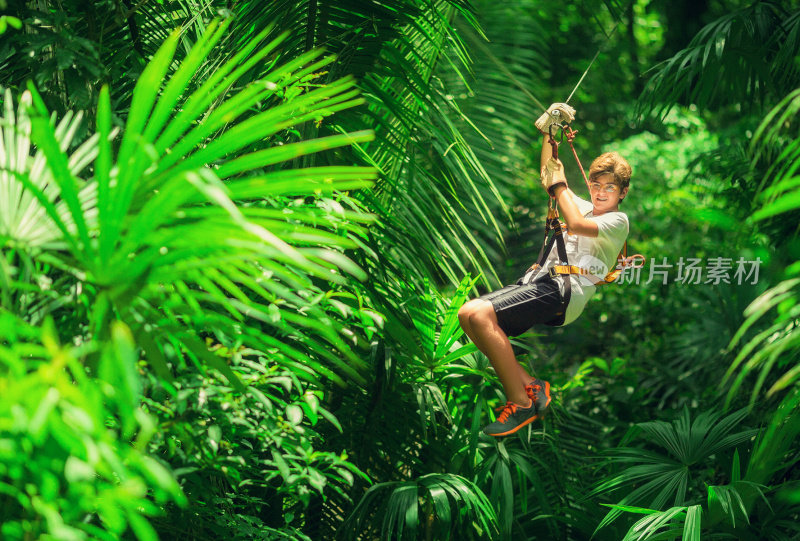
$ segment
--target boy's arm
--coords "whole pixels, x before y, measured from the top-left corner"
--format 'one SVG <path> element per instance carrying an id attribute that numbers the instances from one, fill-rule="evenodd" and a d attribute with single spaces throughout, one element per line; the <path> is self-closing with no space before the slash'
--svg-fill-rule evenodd
<path id="1" fill-rule="evenodd" d="M 551 158 L 542 169 L 542 186 L 556 199 L 568 228 L 571 233 L 589 237 L 598 237 L 599 233 L 598 225 L 594 221 L 585 218 L 573 199 L 574 193 L 568 188 L 563 166 L 560 161 Z"/>
<path id="2" fill-rule="evenodd" d="M 577 205 L 573 200 L 573 192 L 564 184 L 560 184 L 554 187 L 555 197 L 568 228 L 571 233 L 589 237 L 597 237 L 599 233 L 598 225 L 594 221 L 584 218 Z"/>

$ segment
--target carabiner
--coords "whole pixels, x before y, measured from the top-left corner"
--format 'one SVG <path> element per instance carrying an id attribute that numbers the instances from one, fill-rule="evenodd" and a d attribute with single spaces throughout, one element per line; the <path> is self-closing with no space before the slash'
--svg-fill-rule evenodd
<path id="1" fill-rule="evenodd" d="M 641 254 L 634 254 L 634 255 L 624 258 L 624 262 L 623 267 L 627 268 L 631 268 L 635 269 L 644 267 L 646 260 L 645 256 Z"/>
<path id="2" fill-rule="evenodd" d="M 548 133 L 552 141 L 558 144 L 562 143 L 564 139 L 564 127 L 569 128 L 569 124 L 551 124 L 548 129 Z M 555 136 L 552 131 L 553 127 L 556 127 L 560 129 L 560 136 L 557 142 Z"/>
<path id="3" fill-rule="evenodd" d="M 552 124 L 548 127 L 549 143 L 552 148 L 552 155 L 554 159 L 558 160 L 558 147 L 561 142 L 563 142 L 564 132 L 563 134 L 563 129 L 561 131 L 561 137 L 558 141 L 552 131 L 554 127 L 562 128 L 560 124 Z"/>

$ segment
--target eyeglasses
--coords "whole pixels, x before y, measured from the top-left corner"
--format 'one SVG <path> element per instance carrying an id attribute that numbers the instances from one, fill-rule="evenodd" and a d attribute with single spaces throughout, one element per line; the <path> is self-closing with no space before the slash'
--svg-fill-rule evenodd
<path id="1" fill-rule="evenodd" d="M 595 182 L 589 184 L 590 190 L 594 192 L 602 190 L 609 194 L 613 194 L 618 193 L 620 189 L 617 184 L 610 183 L 605 185 Z"/>

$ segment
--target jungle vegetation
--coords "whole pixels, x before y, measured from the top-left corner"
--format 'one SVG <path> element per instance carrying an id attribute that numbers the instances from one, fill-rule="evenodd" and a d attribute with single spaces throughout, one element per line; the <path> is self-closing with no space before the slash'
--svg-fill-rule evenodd
<path id="1" fill-rule="evenodd" d="M 790 2 L 719 0 L 584 0 L 576 2 L 458 0 L 0 0 L 0 538 L 7 540 L 454 540 L 481 539 L 628 540 L 685 539 L 791 540 L 800 537 L 800 236 L 800 63 L 800 5 Z M 512 340 L 520 361 L 554 384 L 554 411 L 543 423 L 501 440 L 479 433 L 504 397 L 487 360 L 462 333 L 455 313 L 467 299 L 516 280 L 537 254 L 548 199 L 538 184 L 539 136 L 532 123 L 546 105 L 573 92 L 577 151 L 585 165 L 601 151 L 616 149 L 633 164 L 631 191 L 623 206 L 632 224 L 629 248 L 646 256 L 648 264 L 598 293 L 578 322 L 560 329 L 535 329 Z M 578 168 L 565 150 L 568 177 L 581 186 Z"/>

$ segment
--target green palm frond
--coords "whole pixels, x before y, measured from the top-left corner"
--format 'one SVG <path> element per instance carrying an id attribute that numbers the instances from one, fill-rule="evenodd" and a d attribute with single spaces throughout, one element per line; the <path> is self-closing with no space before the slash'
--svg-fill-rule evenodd
<path id="1" fill-rule="evenodd" d="M 357 539 L 366 532 L 374 532 L 384 539 L 417 539 L 419 534 L 431 539 L 480 539 L 491 538 L 497 531 L 497 519 L 489 500 L 478 487 L 465 478 L 451 474 L 429 474 L 413 481 L 382 483 L 371 487 L 345 522 L 339 533 L 340 539 Z"/>
<path id="2" fill-rule="evenodd" d="M 561 518 L 555 511 L 561 502 L 553 501 L 552 497 L 556 482 L 550 453 L 544 451 L 551 443 L 544 444 L 537 442 L 525 448 L 515 447 L 512 442 L 498 441 L 484 448 L 485 456 L 476 471 L 476 482 L 488 492 L 490 500 L 495 504 L 498 517 L 498 525 L 504 538 L 513 537 L 513 528 L 524 528 L 524 517 L 535 509 L 537 520 L 545 523 L 538 528 L 546 528 L 550 535 L 556 536 L 565 529 Z"/>
<path id="3" fill-rule="evenodd" d="M 734 357 L 727 348 L 730 340 L 744 320 L 742 314 L 749 303 L 764 288 L 747 284 L 733 284 L 697 287 L 692 291 L 694 305 L 677 306 L 676 320 L 692 322 L 671 338 L 665 346 L 665 353 L 652 363 L 659 370 L 648 371 L 641 383 L 648 390 L 648 396 L 655 400 L 658 408 L 679 407 L 689 402 L 692 395 L 702 392 L 707 381 L 720 379 L 726 370 L 723 361 Z M 698 321 L 691 319 L 697 310 L 696 306 L 705 306 L 717 315 L 713 318 L 702 318 Z M 674 381 L 683 382 L 680 386 L 675 386 Z"/>
<path id="4" fill-rule="evenodd" d="M 463 2 L 433 2 L 424 5 L 398 0 L 367 2 L 332 2 L 325 0 L 311 3 L 275 2 L 237 6 L 233 31 L 239 40 L 251 29 L 273 24 L 292 31 L 285 50 L 299 55 L 313 46 L 323 46 L 337 55 L 338 61 L 328 69 L 328 81 L 346 74 L 358 75 L 368 107 L 337 117 L 333 124 L 319 126 L 320 131 L 350 131 L 367 126 L 376 130 L 376 142 L 356 148 L 359 159 L 380 169 L 382 176 L 374 191 L 361 194 L 362 201 L 381 216 L 382 225 L 373 229 L 382 247 L 374 252 L 382 258 L 376 267 L 370 258 L 360 262 L 370 273 L 389 272 L 406 280 L 408 268 L 418 272 L 414 285 L 424 276 L 449 279 L 456 286 L 464 273 L 463 261 L 478 268 L 489 269 L 488 259 L 482 253 L 483 235 L 467 225 L 455 193 L 463 188 L 472 191 L 470 206 L 476 208 L 484 221 L 494 219 L 485 200 L 490 197 L 497 204 L 497 194 L 491 195 L 492 184 L 462 138 L 463 114 L 457 109 L 437 78 L 441 65 L 463 65 L 469 58 L 450 22 L 459 14 L 474 25 L 472 14 Z M 453 42 L 455 49 L 450 54 L 445 44 Z"/>
<path id="5" fill-rule="evenodd" d="M 742 344 L 745 337 L 758 330 L 739 350 L 726 375 L 733 382 L 727 397 L 730 402 L 748 375 L 758 372 L 758 378 L 751 394 L 750 403 L 753 404 L 770 378 L 767 397 L 794 386 L 800 377 L 800 369 L 792 360 L 800 349 L 800 338 L 797 322 L 800 317 L 800 278 L 793 277 L 800 271 L 800 263 L 796 262 L 787 269 L 787 279 L 774 286 L 753 301 L 744 312 L 746 319 L 731 340 L 729 348 Z M 800 161 L 800 147 L 792 132 L 786 133 L 786 128 L 800 111 L 800 91 L 792 91 L 765 117 L 754 137 L 752 151 L 756 159 L 765 153 L 767 148 L 777 144 L 781 151 L 770 168 L 764 182 L 768 186 L 758 195 L 763 206 L 753 214 L 753 219 L 761 221 L 778 217 L 790 219 L 800 208 L 800 183 L 797 179 L 796 171 Z M 784 372 L 776 378 L 770 374 L 777 368 L 785 368 Z M 776 313 L 771 323 L 763 323 L 766 315 Z"/>
<path id="6" fill-rule="evenodd" d="M 680 417 L 671 423 L 655 421 L 636 424 L 636 434 L 644 438 L 659 451 L 633 447 L 623 447 L 610 451 L 609 463 L 628 466 L 622 472 L 602 482 L 592 491 L 591 496 L 627 486 L 632 489 L 617 505 L 646 505 L 651 508 L 661 508 L 671 500 L 676 507 L 691 500 L 690 487 L 696 484 L 696 476 L 701 474 L 701 466 L 705 467 L 709 458 L 749 440 L 756 434 L 755 430 L 734 431 L 748 413 L 744 408 L 723 417 L 719 412 L 702 411 L 693 421 L 685 408 Z M 597 526 L 598 530 L 614 521 L 622 512 L 618 509 L 612 509 Z"/>
<path id="7" fill-rule="evenodd" d="M 69 123 L 56 130 L 37 92 L 31 87 L 30 136 L 54 180 L 46 186 L 35 183 L 29 170 L 4 178 L 7 186 L 13 181 L 29 206 L 50 220 L 64 251 L 52 252 L 66 269 L 92 286 L 97 296 L 91 314 L 94 333 L 101 337 L 112 313 L 144 323 L 134 326 L 136 335 L 154 332 L 160 348 L 170 341 L 186 349 L 192 362 L 210 363 L 234 377 L 225 365 L 206 352 L 201 340 L 185 323 L 204 321 L 229 338 L 248 316 L 274 331 L 244 334 L 264 350 L 274 349 L 293 366 L 310 353 L 332 368 L 319 371 L 341 384 L 342 376 L 362 382 L 363 363 L 349 350 L 337 325 L 332 325 L 325 303 L 311 302 L 294 291 L 319 291 L 315 282 L 344 285 L 348 274 L 359 280 L 365 275 L 342 251 L 358 247 L 353 239 L 364 234 L 363 226 L 374 219 L 361 209 L 345 209 L 337 200 L 337 191 L 369 187 L 375 172 L 365 167 L 334 166 L 266 172 L 297 156 L 371 140 L 368 132 L 291 145 L 287 148 L 241 152 L 289 128 L 358 104 L 353 78 L 313 86 L 313 72 L 332 60 L 315 51 L 278 65 L 262 80 L 251 83 L 229 98 L 225 92 L 254 64 L 279 46 L 279 39 L 257 48 L 269 30 L 262 31 L 235 56 L 224 63 L 201 85 L 190 93 L 190 83 L 205 57 L 224 34 L 230 21 L 214 21 L 172 76 L 165 79 L 181 34 L 173 32 L 143 73 L 133 95 L 132 107 L 116 157 L 111 145 L 112 130 L 109 90 L 101 90 L 96 134 L 71 158 L 64 152 L 63 133 Z M 305 341 L 305 352 L 278 338 L 282 335 L 312 335 L 319 337 Z M 244 119 L 244 114 L 266 100 L 274 105 Z M 80 174 L 93 159 L 93 177 L 86 179 Z M 305 370 L 298 373 L 314 380 L 317 370 Z M 310 196 L 319 202 L 310 204 L 302 197 Z"/>
<path id="8" fill-rule="evenodd" d="M 738 351 L 726 374 L 726 380 L 732 383 L 726 401 L 731 402 L 748 377 L 757 376 L 749 397 L 751 407 L 766 390 L 766 397 L 783 396 L 771 417 L 765 430 L 756 442 L 745 479 L 758 483 L 769 483 L 773 475 L 785 467 L 784 458 L 800 431 L 800 424 L 797 420 L 798 399 L 795 392 L 800 376 L 797 360 L 800 349 L 800 334 L 797 329 L 800 318 L 800 262 L 795 262 L 786 268 L 785 279 L 769 289 L 753 301 L 744 312 L 746 319 L 730 342 L 729 349 L 738 347 Z M 795 119 L 800 111 L 800 94 L 796 90 L 786 95 L 765 117 L 754 136 L 751 151 L 755 161 L 770 155 L 771 164 L 762 184 L 766 186 L 758 197 L 762 207 L 754 213 L 753 218 L 763 223 L 767 220 L 791 223 L 800 210 L 800 193 L 796 173 L 800 158 L 800 148 L 797 143 Z M 748 493 L 744 505 L 749 508 L 756 496 Z"/>
<path id="9" fill-rule="evenodd" d="M 765 156 L 773 149 L 777 151 L 765 176 L 760 187 L 768 186 L 759 196 L 762 207 L 752 216 L 757 220 L 762 220 L 797 209 L 798 205 L 798 193 L 796 175 L 797 165 L 800 160 L 800 151 L 792 122 L 800 112 L 800 88 L 787 94 L 764 118 L 755 133 L 750 149 L 754 162 Z"/>
<path id="10" fill-rule="evenodd" d="M 756 2 L 751 5 L 728 13 L 704 27 L 692 40 L 688 47 L 656 67 L 640 100 L 637 113 L 644 115 L 654 112 L 663 118 L 676 102 L 689 102 L 705 108 L 730 103 L 737 103 L 749 108 L 761 105 L 767 97 L 781 96 L 797 85 L 798 67 L 793 60 L 798 40 L 798 11 L 789 13 L 777 4 L 770 2 Z"/>
<path id="11" fill-rule="evenodd" d="M 789 359 L 800 347 L 800 336 L 797 332 L 796 318 L 800 315 L 800 305 L 797 301 L 800 278 L 794 278 L 780 283 L 757 298 L 745 311 L 746 320 L 731 341 L 731 347 L 735 346 L 747 331 L 751 327 L 773 309 L 780 307 L 785 311 L 773 323 L 759 332 L 741 349 L 729 368 L 726 377 L 730 380 L 738 369 L 728 394 L 728 401 L 732 400 L 747 376 L 758 369 L 759 377 L 751 392 L 750 401 L 751 407 L 759 395 L 770 372 L 783 355 Z M 767 392 L 768 397 L 793 385 L 800 377 L 798 366 L 793 366 L 770 386 Z"/>
<path id="12" fill-rule="evenodd" d="M 647 515 L 635 523 L 626 534 L 622 541 L 639 541 L 663 539 L 676 539 L 680 536 L 683 541 L 699 541 L 701 537 L 701 530 L 702 508 L 700 504 L 686 507 L 677 506 L 664 511 L 625 506 L 611 506 L 618 510 L 636 513 L 642 513 Z"/>
<path id="13" fill-rule="evenodd" d="M 378 58 L 382 49 L 394 39 L 401 36 L 401 27 L 410 24 L 424 13 L 425 6 L 401 0 L 384 0 L 365 2 L 350 0 L 335 2 L 328 0 L 319 0 L 315 2 L 297 2 L 285 1 L 265 3 L 247 3 L 236 7 L 238 35 L 244 34 L 249 27 L 261 28 L 266 20 L 275 24 L 278 28 L 294 30 L 287 44 L 287 51 L 303 51 L 315 47 L 322 47 L 337 54 L 339 61 L 331 69 L 330 78 L 336 78 L 349 74 L 360 78 L 379 69 Z"/>
<path id="14" fill-rule="evenodd" d="M 12 93 L 6 88 L 4 104 L 3 128 L 0 134 L 0 193 L 6 194 L 0 201 L 0 241 L 29 249 L 51 248 L 63 241 L 62 235 L 64 231 L 71 235 L 77 234 L 77 226 L 66 199 L 61 196 L 61 188 L 53 176 L 52 168 L 47 167 L 47 157 L 40 147 L 31 157 L 31 120 L 28 109 L 32 104 L 31 93 L 23 93 L 15 114 Z M 65 157 L 66 167 L 72 176 L 80 176 L 97 157 L 98 139 L 96 135 L 82 143 Z M 67 152 L 73 145 L 75 135 L 83 119 L 83 113 L 74 114 L 70 112 L 54 128 L 54 136 L 61 152 Z M 82 220 L 92 223 L 97 221 L 97 188 L 95 184 L 87 183 L 77 188 L 75 202 L 81 210 Z M 44 204 L 35 197 L 34 192 L 40 193 L 48 203 Z M 25 188 L 26 181 L 35 186 L 35 191 Z M 50 206 L 55 218 L 49 216 L 45 206 Z M 108 135 L 112 137 L 119 131 L 115 129 Z"/>
<path id="15" fill-rule="evenodd" d="M 464 334 L 458 319 L 458 311 L 467 300 L 469 291 L 471 291 L 478 278 L 473 279 L 466 275 L 451 298 L 444 315 L 444 321 L 437 337 L 437 341 L 434 356 L 438 365 L 441 365 L 454 360 L 467 353 L 464 348 L 470 347 L 468 346 L 458 347 L 458 341 Z M 469 344 L 474 348 L 474 344 Z"/>
<path id="16" fill-rule="evenodd" d="M 679 536 L 684 540 L 700 540 L 703 526 L 703 518 L 704 508 L 700 503 L 686 507 L 676 506 L 663 511 L 622 505 L 608 505 L 614 509 L 623 512 L 642 513 L 647 515 L 633 524 L 624 537 L 624 541 L 643 541 L 649 539 L 675 539 Z M 701 538 L 711 538 L 714 526 L 722 516 L 728 519 L 732 528 L 736 528 L 736 513 L 743 517 L 749 525 L 748 513 L 741 493 L 742 489 L 754 490 L 766 501 L 761 488 L 755 484 L 738 480 L 730 485 L 708 487 L 708 505 L 706 523 L 706 531 Z M 719 537 L 728 537 L 723 533 Z"/>
<path id="17" fill-rule="evenodd" d="M 718 512 L 724 515 L 730 522 L 732 527 L 736 528 L 736 516 L 738 515 L 742 518 L 749 524 L 750 522 L 749 514 L 742 495 L 741 490 L 744 489 L 757 492 L 766 502 L 762 489 L 762 486 L 744 481 L 738 481 L 729 485 L 713 486 L 708 486 L 708 505 L 710 514 Z"/>
<path id="18" fill-rule="evenodd" d="M 448 364 L 477 350 L 473 343 L 462 346 L 459 341 L 464 335 L 458 320 L 458 311 L 464 303 L 478 278 L 473 279 L 469 276 L 465 276 L 452 296 L 448 299 L 439 291 L 431 285 L 429 280 L 424 279 L 423 284 L 426 289 L 421 295 L 407 290 L 407 299 L 402 302 L 419 338 L 421 352 L 424 356 L 417 360 L 420 364 L 419 369 L 430 372 L 446 370 Z"/>
<path id="19" fill-rule="evenodd" d="M 538 133 L 532 125 L 532 119 L 539 114 L 537 106 L 517 85 L 521 85 L 541 102 L 549 98 L 543 77 L 547 61 L 545 55 L 545 41 L 537 38 L 547 33 L 540 15 L 536 13 L 537 5 L 534 1 L 518 3 L 513 10 L 504 5 L 485 1 L 476 4 L 486 28 L 477 28 L 460 19 L 456 21 L 459 32 L 474 54 L 474 65 L 467 75 L 454 70 L 447 70 L 442 77 L 455 96 L 455 102 L 474 129 L 465 129 L 465 139 L 475 151 L 490 178 L 494 179 L 506 198 L 505 187 L 511 184 L 520 184 L 522 174 L 515 166 L 529 162 L 531 139 L 535 146 L 538 142 Z M 502 145 L 504 152 L 495 152 Z"/>

